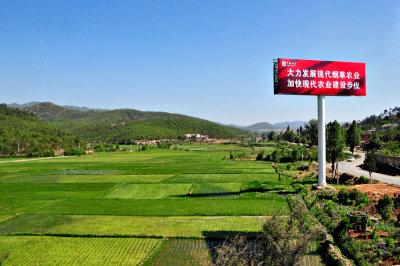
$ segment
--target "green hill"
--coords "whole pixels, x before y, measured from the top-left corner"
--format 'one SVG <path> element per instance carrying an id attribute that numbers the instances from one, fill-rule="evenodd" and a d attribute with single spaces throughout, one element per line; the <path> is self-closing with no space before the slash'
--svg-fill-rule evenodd
<path id="1" fill-rule="evenodd" d="M 54 152 L 61 152 L 64 150 L 78 147 L 79 143 L 84 146 L 84 141 L 61 129 L 48 125 L 40 120 L 34 115 L 26 111 L 14 108 L 8 107 L 4 104 L 0 104 L 0 157 L 4 157 L 11 156 L 15 157 L 34 156 L 50 156 L 54 155 Z"/>
<path id="2" fill-rule="evenodd" d="M 185 134 L 201 134 L 216 138 L 236 138 L 242 135 L 249 135 L 250 133 L 245 130 L 221 125 L 205 120 L 179 114 L 174 114 L 163 112 L 147 112 L 130 109 L 120 109 L 108 111 L 89 111 L 85 112 L 69 109 L 49 103 L 41 103 L 24 109 L 33 113 L 47 124 L 58 128 L 67 130 L 73 134 L 81 137 L 88 142 L 96 142 L 131 143 L 136 140 L 151 139 L 176 139 L 183 138 Z"/>

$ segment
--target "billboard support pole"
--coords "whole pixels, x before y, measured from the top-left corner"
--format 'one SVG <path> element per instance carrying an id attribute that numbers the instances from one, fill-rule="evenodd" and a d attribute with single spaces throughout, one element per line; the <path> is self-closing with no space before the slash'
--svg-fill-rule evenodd
<path id="1" fill-rule="evenodd" d="M 318 95 L 318 186 L 326 186 L 326 144 L 325 123 L 325 96 L 323 95 Z"/>

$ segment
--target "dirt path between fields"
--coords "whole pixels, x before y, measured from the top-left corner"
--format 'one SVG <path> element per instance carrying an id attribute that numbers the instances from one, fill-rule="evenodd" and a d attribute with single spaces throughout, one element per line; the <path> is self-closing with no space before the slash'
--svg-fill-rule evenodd
<path id="1" fill-rule="evenodd" d="M 12 162 L 10 163 L 22 162 L 31 161 L 40 160 L 51 159 L 62 158 L 73 157 L 77 157 L 75 156 L 61 156 L 57 157 L 46 157 L 36 158 L 24 159 L 16 160 L 4 161 L 0 161 L 0 165 L 2 163 L 8 163 Z"/>

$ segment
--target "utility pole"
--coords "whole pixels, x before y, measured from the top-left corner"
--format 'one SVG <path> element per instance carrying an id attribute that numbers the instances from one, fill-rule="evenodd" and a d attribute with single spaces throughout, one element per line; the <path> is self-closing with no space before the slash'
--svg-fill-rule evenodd
<path id="1" fill-rule="evenodd" d="M 323 95 L 318 95 L 318 186 L 325 186 L 326 184 L 326 144 L 325 123 L 325 96 Z"/>

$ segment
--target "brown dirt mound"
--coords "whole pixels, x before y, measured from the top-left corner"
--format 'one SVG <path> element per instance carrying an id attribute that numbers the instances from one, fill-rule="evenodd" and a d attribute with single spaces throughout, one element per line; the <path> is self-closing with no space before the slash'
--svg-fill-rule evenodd
<path id="1" fill-rule="evenodd" d="M 360 185 L 356 185 L 348 187 L 349 190 L 356 189 L 361 192 L 366 193 L 368 194 L 368 198 L 372 199 L 373 200 L 377 200 L 382 197 L 383 197 L 384 194 L 387 194 L 393 198 L 395 194 L 399 195 L 400 193 L 400 189 L 399 187 L 383 184 L 362 184 Z"/>

